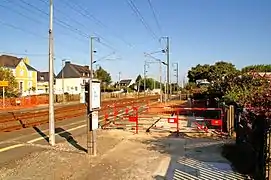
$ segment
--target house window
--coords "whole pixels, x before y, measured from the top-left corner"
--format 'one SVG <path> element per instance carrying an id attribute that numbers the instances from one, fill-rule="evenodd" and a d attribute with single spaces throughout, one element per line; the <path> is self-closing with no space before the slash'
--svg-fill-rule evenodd
<path id="1" fill-rule="evenodd" d="M 23 82 L 19 82 L 19 91 L 22 92 L 23 92 Z"/>
<path id="2" fill-rule="evenodd" d="M 44 79 L 44 76 L 40 76 L 40 78 L 43 82 Z"/>
<path id="3" fill-rule="evenodd" d="M 78 91 L 78 87 L 76 85 L 75 87 L 75 91 Z"/>
<path id="4" fill-rule="evenodd" d="M 28 77 L 31 78 L 32 78 L 32 71 L 28 71 Z"/>
<path id="5" fill-rule="evenodd" d="M 24 74 L 24 70 L 21 69 L 20 72 L 20 76 L 23 76 Z"/>
<path id="6" fill-rule="evenodd" d="M 28 81 L 28 89 L 31 90 L 32 88 L 32 81 Z"/>

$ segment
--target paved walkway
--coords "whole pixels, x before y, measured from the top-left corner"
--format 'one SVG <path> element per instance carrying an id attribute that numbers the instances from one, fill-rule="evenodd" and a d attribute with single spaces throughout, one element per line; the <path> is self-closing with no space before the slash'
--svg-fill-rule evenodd
<path id="1" fill-rule="evenodd" d="M 173 140 L 175 139 L 168 140 L 168 148 L 167 152 L 171 155 L 168 159 L 164 159 L 163 165 L 157 173 L 154 179 L 160 180 L 164 179 L 173 180 L 243 180 L 248 179 L 243 175 L 238 173 L 233 170 L 229 161 L 224 158 L 221 154 L 222 146 L 225 142 L 221 141 L 201 138 L 193 138 L 189 139 L 180 138 Z"/>

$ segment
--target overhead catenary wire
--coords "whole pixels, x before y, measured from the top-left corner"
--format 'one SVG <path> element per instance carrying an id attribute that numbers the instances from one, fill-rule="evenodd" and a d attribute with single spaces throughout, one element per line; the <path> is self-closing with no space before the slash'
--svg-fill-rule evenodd
<path id="1" fill-rule="evenodd" d="M 64 27 L 64 28 L 69 30 L 79 35 L 85 39 L 87 41 L 89 40 L 90 36 L 88 33 L 84 32 L 78 28 L 74 27 L 73 26 L 69 24 L 64 21 L 63 21 L 56 17 L 54 17 L 55 19 L 55 23 L 60 26 Z M 38 11 L 44 15 L 49 16 L 49 13 L 46 12 L 34 5 L 29 3 L 24 0 L 19 0 L 23 3 L 29 6 L 30 6 L 37 11 Z M 108 48 L 112 50 L 117 51 L 113 46 L 109 45 L 110 43 L 106 42 L 108 43 L 103 42 L 99 42 L 99 43 Z M 94 32 L 93 34 L 94 34 L 105 41 L 107 41 L 104 37 L 99 34 Z M 84 26 L 83 24 L 76 20 L 78 25 L 79 24 L 80 24 Z M 45 3 L 47 3 L 43 0 L 39 0 L 41 1 Z"/>
<path id="2" fill-rule="evenodd" d="M 101 27 L 105 29 L 110 29 L 111 32 L 113 36 L 114 36 L 118 39 L 122 41 L 122 42 L 130 47 L 132 46 L 132 44 L 128 42 L 122 37 L 118 35 L 110 28 L 104 23 L 92 14 L 86 8 L 81 6 L 78 2 L 76 3 L 72 2 L 74 3 L 74 6 L 73 6 L 67 2 L 71 2 L 73 1 L 68 1 L 66 0 L 66 3 L 64 3 L 65 5 L 83 17 L 91 21 L 94 21 L 94 23 Z M 77 9 L 75 8 L 76 6 L 77 8 Z M 102 36 L 100 35 L 99 35 L 100 37 Z"/>
<path id="3" fill-rule="evenodd" d="M 157 16 L 156 13 L 156 12 L 152 3 L 151 0 L 147 0 L 152 12 L 154 18 L 157 26 L 160 32 L 160 35 L 162 35 L 162 29 Z"/>
<path id="4" fill-rule="evenodd" d="M 24 32 L 25 32 L 34 36 L 39 37 L 45 39 L 49 39 L 45 36 L 43 36 L 33 31 L 30 31 L 20 27 L 14 25 L 0 20 L 0 24 L 2 24 L 3 25 L 14 29 L 17 30 Z"/>
<path id="5" fill-rule="evenodd" d="M 21 56 L 48 56 L 48 54 L 39 54 L 25 53 L 20 53 L 6 52 L 0 52 L 0 54 L 12 55 Z"/>
<path id="6" fill-rule="evenodd" d="M 151 34 L 154 39 L 158 39 L 157 35 L 155 33 L 150 27 L 147 23 L 144 18 L 135 4 L 132 0 L 126 0 L 126 1 L 129 6 L 139 19 L 140 21 L 148 32 Z"/>
<path id="7" fill-rule="evenodd" d="M 88 34 L 83 32 L 79 29 L 74 27 L 67 23 L 55 17 L 55 23 L 60 26 L 64 27 L 66 29 L 78 34 L 79 35 L 85 38 L 88 38 L 89 36 Z M 32 10 L 34 9 L 35 10 L 46 16 L 46 19 L 49 15 L 49 13 L 32 4 L 27 2 L 24 0 L 18 0 L 20 1 L 24 4 L 28 6 L 33 8 L 33 9 L 29 9 L 29 7 L 28 10 Z M 19 5 L 21 7 L 27 10 L 27 9 L 26 7 Z M 13 4 L 13 2 L 9 1 L 9 2 Z M 15 4 L 18 5 L 18 3 Z M 28 19 L 30 19 L 29 16 Z"/>

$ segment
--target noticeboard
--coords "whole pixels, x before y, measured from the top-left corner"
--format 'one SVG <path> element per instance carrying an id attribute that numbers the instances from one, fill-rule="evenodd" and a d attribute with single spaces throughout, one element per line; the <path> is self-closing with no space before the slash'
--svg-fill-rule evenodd
<path id="1" fill-rule="evenodd" d="M 98 81 L 94 81 L 93 79 L 92 84 L 92 109 L 100 109 L 101 105 L 100 106 L 101 102 L 101 95 L 100 82 Z"/>
<path id="2" fill-rule="evenodd" d="M 8 81 L 0 81 L 0 87 L 7 87 L 9 83 Z"/>

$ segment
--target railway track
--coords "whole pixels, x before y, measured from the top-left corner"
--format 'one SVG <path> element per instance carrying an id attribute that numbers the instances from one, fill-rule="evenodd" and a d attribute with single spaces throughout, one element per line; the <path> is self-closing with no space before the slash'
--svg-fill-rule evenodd
<path id="1" fill-rule="evenodd" d="M 43 110 L 24 112 L 9 112 L 1 114 L 0 121 L 0 132 L 8 132 L 24 128 L 36 126 L 43 124 L 48 123 L 49 116 L 48 109 L 41 109 Z M 130 106 L 138 104 L 146 103 L 149 101 L 157 100 L 157 96 L 147 96 L 149 97 L 130 98 L 119 100 L 102 102 L 102 106 L 100 112 L 101 115 L 106 111 L 110 110 L 112 111 L 114 107 L 118 109 L 125 108 L 126 106 Z M 72 105 L 61 107 L 55 108 L 55 121 L 61 121 L 67 119 L 78 117 L 86 116 L 86 110 L 87 108 L 85 104 L 78 104 L 76 105 Z"/>

